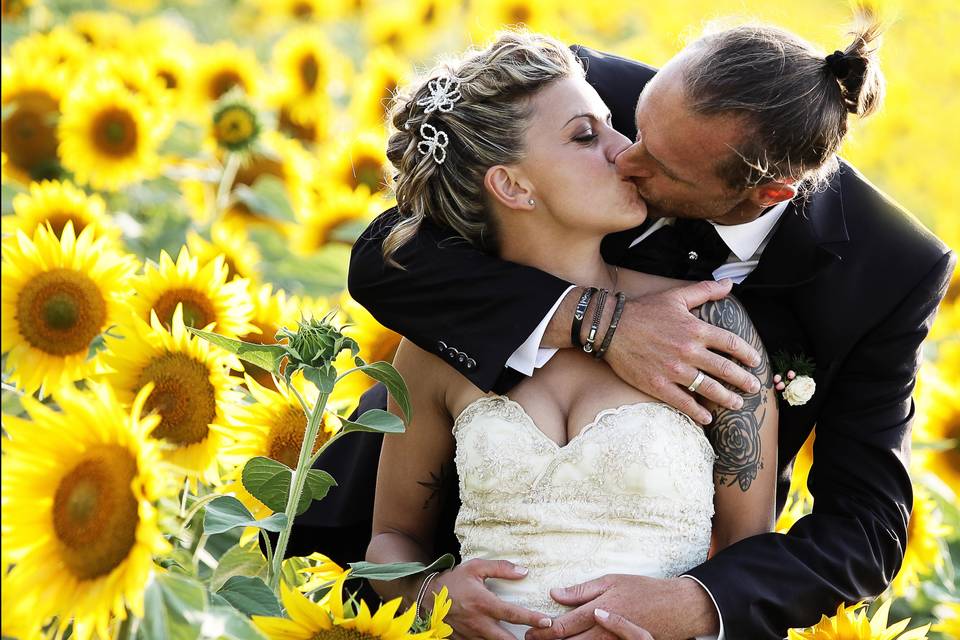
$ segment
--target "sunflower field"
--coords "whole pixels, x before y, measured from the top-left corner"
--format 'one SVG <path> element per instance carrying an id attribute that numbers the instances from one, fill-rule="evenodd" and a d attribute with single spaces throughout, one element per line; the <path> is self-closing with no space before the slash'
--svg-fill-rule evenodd
<path id="1" fill-rule="evenodd" d="M 829 52 L 844 44 L 853 7 L 845 1 L 670 0 L 104 0 L 2 0 L 2 63 L 2 634 L 4 638 L 437 638 L 449 637 L 447 593 L 438 594 L 427 620 L 393 602 L 358 602 L 347 585 L 352 578 L 408 575 L 420 567 L 338 566 L 322 554 L 283 559 L 292 519 L 336 481 L 310 465 L 328 443 L 353 431 L 398 431 L 400 418 L 372 412 L 348 421 L 361 393 L 380 379 L 401 399 L 406 388 L 388 363 L 400 337 L 380 326 L 344 289 L 350 245 L 371 218 L 388 207 L 385 110 L 392 93 L 438 56 L 486 41 L 498 28 L 515 24 L 659 66 L 712 21 L 769 20 L 795 31 Z M 960 277 L 956 274 L 925 349 L 917 390 L 912 464 L 916 493 L 904 566 L 887 592 L 873 604 L 847 603 L 812 628 L 791 631 L 790 638 L 907 640 L 960 637 L 960 391 Z M 960 128 L 949 124 L 960 109 L 960 6 L 953 0 L 880 1 L 875 8 L 889 25 L 880 57 L 889 87 L 881 114 L 855 126 L 842 154 L 955 249 L 960 249 L 953 166 L 960 153 Z M 791 496 L 777 528 L 785 530 L 812 507 L 805 480 L 812 458 L 812 437 L 795 465 Z M 275 550 L 264 532 L 280 533 Z"/>

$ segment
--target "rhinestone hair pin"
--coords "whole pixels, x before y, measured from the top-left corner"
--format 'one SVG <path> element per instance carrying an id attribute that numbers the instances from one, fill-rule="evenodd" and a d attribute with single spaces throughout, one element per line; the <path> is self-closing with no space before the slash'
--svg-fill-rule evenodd
<path id="1" fill-rule="evenodd" d="M 420 134 L 423 139 L 417 145 L 417 149 L 420 153 L 432 155 L 434 161 L 438 164 L 443 164 L 446 158 L 446 148 L 449 142 L 449 138 L 445 132 L 434 127 L 424 122 L 420 127 Z"/>
<path id="2" fill-rule="evenodd" d="M 424 113 L 429 114 L 435 111 L 447 113 L 453 109 L 455 103 L 459 101 L 462 97 L 459 88 L 459 82 L 450 77 L 440 77 L 429 81 L 427 87 L 430 93 L 427 97 L 422 98 L 415 103 L 419 106 L 424 107 Z"/>

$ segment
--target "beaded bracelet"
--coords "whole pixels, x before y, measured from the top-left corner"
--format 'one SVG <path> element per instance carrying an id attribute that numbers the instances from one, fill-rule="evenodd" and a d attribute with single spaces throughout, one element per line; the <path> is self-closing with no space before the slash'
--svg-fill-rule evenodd
<path id="1" fill-rule="evenodd" d="M 431 580 L 437 576 L 440 572 L 433 572 L 427 576 L 421 586 L 416 599 L 415 606 L 416 617 L 420 619 L 420 610 L 423 598 L 424 598 L 427 592 L 427 588 Z"/>
<path id="2" fill-rule="evenodd" d="M 583 346 L 583 350 L 587 353 L 592 353 L 594 350 L 594 343 L 598 331 L 604 305 L 609 291 L 606 289 L 600 289 L 597 300 L 596 306 L 586 342 Z"/>
<path id="3" fill-rule="evenodd" d="M 598 291 L 596 287 L 590 287 L 584 289 L 576 307 L 571 328 L 571 337 L 572 345 L 577 348 L 582 346 L 580 336 L 583 320 L 590 301 L 593 295 Z"/>
<path id="4" fill-rule="evenodd" d="M 609 326 L 599 349 L 595 352 L 594 357 L 599 360 L 604 356 L 612 340 L 624 308 L 626 299 L 626 295 L 622 292 L 616 292 L 616 306 Z"/>

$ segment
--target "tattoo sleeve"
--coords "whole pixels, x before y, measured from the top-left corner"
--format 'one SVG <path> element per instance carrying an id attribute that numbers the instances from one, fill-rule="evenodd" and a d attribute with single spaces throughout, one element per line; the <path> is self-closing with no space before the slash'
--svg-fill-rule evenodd
<path id="1" fill-rule="evenodd" d="M 430 490 L 430 493 L 424 502 L 423 507 L 424 510 L 428 509 L 435 499 L 439 499 L 443 497 L 444 493 L 448 488 L 450 483 L 450 472 L 452 463 L 442 463 L 438 473 L 430 472 L 430 480 L 418 481 L 418 484 Z"/>
<path id="2" fill-rule="evenodd" d="M 730 486 L 736 483 L 744 493 L 749 489 L 762 466 L 760 429 L 767 411 L 768 397 L 765 392 L 773 387 L 772 372 L 767 355 L 759 336 L 741 303 L 731 296 L 721 300 L 708 302 L 700 307 L 700 317 L 709 323 L 737 334 L 761 353 L 761 365 L 748 369 L 760 380 L 761 388 L 758 393 L 743 396 L 744 402 L 742 409 L 734 410 L 719 406 L 713 410 L 713 425 L 707 433 L 717 455 L 714 470 L 715 483 Z"/>

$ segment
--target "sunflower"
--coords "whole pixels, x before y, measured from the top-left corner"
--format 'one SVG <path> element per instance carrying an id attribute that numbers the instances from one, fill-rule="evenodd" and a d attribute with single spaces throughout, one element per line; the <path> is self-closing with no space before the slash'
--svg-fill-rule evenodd
<path id="1" fill-rule="evenodd" d="M 343 599 L 344 583 L 351 573 L 348 569 L 338 577 L 328 592 L 319 603 L 312 602 L 297 589 L 287 586 L 285 582 L 281 585 L 281 599 L 290 618 L 280 618 L 254 615 L 251 620 L 269 640 L 320 640 L 350 638 L 369 640 L 402 640 L 415 638 L 427 640 L 429 633 L 417 634 L 410 633 L 410 627 L 414 621 L 415 611 L 412 607 L 399 617 L 394 617 L 401 604 L 401 599 L 397 598 L 380 606 L 376 614 L 372 616 L 365 602 L 361 601 L 356 617 L 346 618 Z"/>
<path id="2" fill-rule="evenodd" d="M 21 193 L 14 196 L 12 203 L 15 215 L 2 217 L 2 228 L 4 235 L 13 235 L 18 229 L 31 237 L 37 228 L 49 224 L 56 236 L 60 238 L 67 223 L 72 222 L 75 233 L 79 233 L 89 226 L 93 228 L 95 236 L 108 238 L 114 243 L 119 244 L 121 232 L 119 228 L 107 214 L 104 200 L 97 194 L 88 195 L 68 181 L 44 181 L 31 183 L 29 187 L 29 194 Z"/>
<path id="3" fill-rule="evenodd" d="M 331 96 L 343 95 L 346 91 L 346 79 L 352 75 L 351 63 L 327 38 L 322 30 L 316 27 L 302 27 L 291 31 L 277 42 L 273 50 L 272 65 L 279 84 L 275 99 L 288 106 L 291 118 L 298 122 L 306 120 L 316 108 L 328 109 Z"/>
<path id="4" fill-rule="evenodd" d="M 132 93 L 115 77 L 103 76 L 78 85 L 63 101 L 63 115 L 59 123 L 60 151 L 64 166 L 75 174 L 78 182 L 88 184 L 99 190 L 114 190 L 135 182 L 156 176 L 159 172 L 160 164 L 157 151 L 168 127 L 142 96 Z"/>
<path id="5" fill-rule="evenodd" d="M 174 100 L 171 92 L 164 81 L 154 73 L 153 68 L 140 56 L 134 56 L 120 50 L 103 53 L 91 59 L 77 74 L 75 84 L 83 86 L 95 83 L 99 78 L 112 78 L 121 84 L 127 91 L 140 98 L 145 106 L 151 113 L 151 125 L 159 129 L 154 136 L 162 140 L 169 134 L 174 123 L 172 112 Z"/>
<path id="6" fill-rule="evenodd" d="M 312 106 L 312 110 L 303 113 L 304 109 L 299 109 L 300 116 L 296 117 L 292 114 L 297 107 L 294 103 L 281 101 L 276 105 L 277 115 L 277 128 L 282 134 L 307 145 L 315 145 L 328 141 L 334 128 L 335 111 L 331 101 L 318 100 Z"/>
<path id="7" fill-rule="evenodd" d="M 202 265 L 196 256 L 191 256 L 189 249 L 182 246 L 175 263 L 165 251 L 161 252 L 159 264 L 147 266 L 143 274 L 134 280 L 134 288 L 137 294 L 131 301 L 131 307 L 144 322 L 149 320 L 151 311 L 155 311 L 162 323 L 169 328 L 175 308 L 183 306 L 183 318 L 187 326 L 212 330 L 224 335 L 235 336 L 250 332 L 254 327 L 249 323 L 253 310 L 248 281 L 242 278 L 227 281 L 229 272 L 223 255 L 219 255 Z"/>
<path id="8" fill-rule="evenodd" d="M 296 468 L 307 425 L 307 417 L 295 396 L 282 384 L 278 392 L 264 387 L 248 375 L 245 379 L 247 388 L 255 401 L 250 404 L 235 403 L 226 406 L 225 413 L 234 442 L 223 449 L 222 456 L 228 466 L 232 466 L 233 470 L 224 476 L 225 483 L 219 490 L 224 493 L 233 492 L 256 518 L 264 518 L 273 513 L 271 509 L 250 494 L 242 484 L 241 477 L 242 467 L 250 458 L 261 456 L 281 462 L 292 469 Z M 340 429 L 341 423 L 335 414 L 325 411 L 312 451 L 314 453 Z M 302 376 L 298 374 L 293 381 L 299 393 L 310 403 L 315 402 L 317 394 L 314 386 L 304 383 Z M 259 532 L 253 527 L 245 532 L 243 542 Z"/>
<path id="9" fill-rule="evenodd" d="M 914 439 L 930 446 L 918 451 L 917 460 L 920 465 L 937 475 L 944 483 L 955 491 L 960 487 L 960 395 L 948 380 L 955 380 L 960 370 L 960 344 L 942 344 L 939 349 L 939 358 L 936 363 L 926 362 L 920 372 L 916 393 L 917 413 Z"/>
<path id="10" fill-rule="evenodd" d="M 322 587 L 334 582 L 342 576 L 345 572 L 349 570 L 342 567 L 328 557 L 318 552 L 314 552 L 303 558 L 310 564 L 299 571 L 306 577 L 306 582 L 298 587 L 301 592 L 308 593 Z"/>
<path id="11" fill-rule="evenodd" d="M 895 595 L 900 596 L 918 586 L 922 578 L 943 567 L 941 539 L 952 532 L 951 528 L 943 524 L 942 515 L 933 499 L 927 491 L 918 486 L 915 490 L 913 508 L 909 522 L 906 550 L 901 567 L 891 586 Z"/>
<path id="12" fill-rule="evenodd" d="M 264 1 L 264 9 L 271 14 L 274 14 L 282 18 L 291 19 L 303 22 L 325 22 L 342 15 L 343 4 L 342 0 L 282 0 L 278 2 L 274 0 Z"/>
<path id="13" fill-rule="evenodd" d="M 163 452 L 165 458 L 181 470 L 192 480 L 199 479 L 214 485 L 219 479 L 217 456 L 225 444 L 227 430 L 224 411 L 227 405 L 238 400 L 238 394 L 231 389 L 233 384 L 228 370 L 240 368 L 237 358 L 202 339 L 193 337 L 185 329 L 182 303 L 176 305 L 169 331 L 162 325 L 155 312 L 151 313 L 150 325 L 134 316 L 121 328 L 122 338 L 107 337 L 107 350 L 104 361 L 112 369 L 104 376 L 117 391 L 122 401 L 131 401 L 145 385 L 153 383 L 156 387 L 145 402 L 146 409 L 159 411 L 161 421 L 151 437 L 164 443 Z"/>
<path id="14" fill-rule="evenodd" d="M 350 113 L 357 127 L 364 128 L 384 127 L 390 104 L 399 87 L 408 84 L 412 75 L 408 59 L 398 56 L 388 47 L 380 47 L 372 51 L 365 59 L 363 69 L 358 75 L 350 107 Z"/>
<path id="15" fill-rule="evenodd" d="M 348 324 L 342 332 L 357 341 L 360 346 L 359 356 L 366 362 L 391 361 L 400 341 L 400 335 L 380 325 L 366 309 L 344 292 L 339 301 L 340 309 L 348 317 Z M 375 384 L 371 378 L 359 372 L 350 375 L 338 382 L 330 399 L 330 404 L 345 412 L 352 411 L 356 406 L 362 393 Z M 349 352 L 342 352 L 335 362 L 338 371 L 343 372 L 355 366 Z"/>
<path id="16" fill-rule="evenodd" d="M 37 227 L 31 239 L 21 231 L 3 242 L 2 292 L 0 296 L 2 303 L 2 350 L 6 355 L 5 367 L 12 370 L 10 380 L 29 394 L 39 389 L 48 392 L 70 382 L 86 377 L 99 368 L 100 354 L 88 359 L 91 345 L 98 336 L 128 313 L 123 305 L 132 292 L 132 281 L 137 262 L 130 256 L 120 254 L 111 249 L 107 239 L 94 237 L 95 228 L 89 225 L 78 237 L 74 234 L 72 222 L 67 222 L 60 239 L 47 227 Z"/>
<path id="17" fill-rule="evenodd" d="M 865 602 L 847 607 L 841 602 L 834 617 L 828 618 L 824 615 L 819 623 L 812 627 L 804 630 L 791 629 L 788 633 L 788 640 L 925 640 L 930 624 L 902 633 L 909 622 L 909 618 L 888 627 L 887 622 L 889 610 L 892 600 L 887 600 L 877 609 L 872 619 L 868 619 Z"/>
<path id="18" fill-rule="evenodd" d="M 32 0 L 3 0 L 0 10 L 0 14 L 5 19 L 16 19 L 26 14 L 33 3 Z"/>
<path id="19" fill-rule="evenodd" d="M 365 17 L 363 24 L 366 40 L 373 47 L 385 47 L 399 54 L 403 54 L 411 58 L 419 57 L 417 54 L 425 42 L 421 39 L 421 30 L 412 27 L 415 17 L 408 6 L 404 3 L 389 3 L 377 7 L 376 11 Z"/>
<path id="20" fill-rule="evenodd" d="M 46 622 L 41 614 L 31 610 L 28 603 L 20 595 L 25 592 L 25 584 L 29 578 L 28 571 L 21 569 L 8 569 L 5 562 L 0 577 L 0 596 L 2 611 L 0 615 L 0 632 L 4 638 L 15 638 L 19 640 L 39 640 L 44 637 L 41 631 L 41 626 L 46 626 Z"/>
<path id="21" fill-rule="evenodd" d="M 93 11 L 81 11 L 72 13 L 68 21 L 68 25 L 87 42 L 101 50 L 113 48 L 120 44 L 123 34 L 131 32 L 133 26 L 129 18 L 117 12 Z"/>
<path id="22" fill-rule="evenodd" d="M 3 441 L 4 464 L 2 491 L 4 552 L 17 562 L 15 572 L 23 578 L 17 598 L 34 612 L 35 621 L 54 613 L 60 632 L 73 619 L 73 636 L 81 640 L 93 637 L 107 638 L 110 617 L 125 618 L 127 608 L 140 617 L 144 616 L 143 595 L 153 567 L 152 556 L 170 549 L 157 525 L 156 500 L 170 488 L 161 481 L 164 472 L 159 450 L 147 435 L 159 422 L 157 415 L 143 417 L 151 387 L 146 387 L 134 397 L 130 411 L 125 411 L 108 385 L 92 383 L 84 393 L 65 386 L 54 395 L 61 410 L 57 412 L 27 396 L 22 401 L 31 420 L 4 415 L 4 427 L 10 438 Z"/>
<path id="23" fill-rule="evenodd" d="M 69 79 L 74 69 L 84 64 L 90 55 L 91 47 L 81 36 L 66 26 L 58 25 L 46 32 L 34 31 L 16 40 L 10 48 L 11 58 L 29 65 L 33 70 L 39 65 L 47 68 L 47 74 L 51 68 L 63 73 Z"/>
<path id="24" fill-rule="evenodd" d="M 337 185 L 329 188 L 326 193 L 316 196 L 314 205 L 300 210 L 300 219 L 297 233 L 293 240 L 293 248 L 301 254 L 308 255 L 317 251 L 332 241 L 331 234 L 340 226 L 346 223 L 360 221 L 365 222 L 371 220 L 386 208 L 383 199 L 372 196 L 366 188 L 351 190 Z"/>
<path id="25" fill-rule="evenodd" d="M 240 48 L 228 41 L 222 41 L 213 45 L 198 47 L 197 52 L 199 57 L 195 85 L 193 91 L 195 104 L 201 108 L 210 106 L 234 87 L 240 88 L 248 97 L 257 97 L 262 83 L 262 73 L 259 63 L 252 51 Z"/>
<path id="26" fill-rule="evenodd" d="M 563 22 L 560 18 L 557 5 L 546 0 L 490 0 L 480 3 L 471 3 L 470 12 L 467 19 L 472 28 L 470 33 L 475 41 L 482 42 L 488 39 L 505 26 L 523 25 L 533 31 L 560 34 L 563 30 Z"/>
<path id="27" fill-rule="evenodd" d="M 447 587 L 444 585 L 439 593 L 435 594 L 434 603 L 431 612 L 429 623 L 429 636 L 436 640 L 443 640 L 452 635 L 453 630 L 451 626 L 445 622 L 445 618 L 452 606 L 452 602 L 449 598 Z"/>
<path id="28" fill-rule="evenodd" d="M 933 627 L 933 630 L 940 632 L 946 638 L 955 638 L 960 637 L 960 602 L 949 602 L 941 605 L 934 610 L 940 621 L 938 624 Z"/>
<path id="29" fill-rule="evenodd" d="M 224 255 L 224 262 L 228 270 L 227 277 L 228 282 L 238 278 L 244 278 L 252 282 L 258 278 L 258 266 L 262 260 L 258 246 L 250 240 L 247 230 L 234 222 L 218 221 L 211 226 L 208 240 L 193 230 L 187 231 L 187 247 L 190 254 L 199 260 L 199 265 L 203 266 L 214 260 L 220 255 Z"/>
<path id="30" fill-rule="evenodd" d="M 382 132 L 373 130 L 357 131 L 349 137 L 346 142 L 333 152 L 329 162 L 331 179 L 334 183 L 345 185 L 352 190 L 363 186 L 367 187 L 371 193 L 377 193 L 386 189 L 386 173 L 388 165 L 386 154 L 386 143 Z"/>
<path id="31" fill-rule="evenodd" d="M 307 306 L 296 296 L 289 296 L 281 289 L 274 292 L 272 284 L 268 283 L 261 286 L 253 297 L 254 301 L 254 314 L 251 321 L 256 330 L 239 337 L 244 341 L 262 344 L 276 344 L 275 336 L 281 327 L 294 327 Z M 272 390 L 276 389 L 271 373 L 246 361 L 242 362 L 245 373 L 249 375 L 262 386 Z"/>
<path id="32" fill-rule="evenodd" d="M 60 117 L 65 74 L 49 64 L 26 63 L 28 53 L 3 61 L 0 88 L 0 102 L 4 111 L 0 144 L 7 160 L 3 166 L 3 178 L 17 181 L 25 185 L 44 178 L 59 178 L 62 172 L 58 150 L 57 123 Z"/>
<path id="33" fill-rule="evenodd" d="M 235 89 L 229 92 L 219 99 L 215 105 L 210 124 L 210 135 L 215 145 L 228 152 L 239 153 L 249 151 L 254 147 L 262 128 L 259 115 L 254 107 L 247 101 L 242 93 Z"/>

